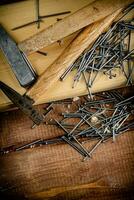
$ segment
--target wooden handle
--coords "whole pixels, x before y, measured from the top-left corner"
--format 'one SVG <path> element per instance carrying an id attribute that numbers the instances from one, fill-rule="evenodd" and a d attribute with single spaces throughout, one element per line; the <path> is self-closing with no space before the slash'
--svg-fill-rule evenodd
<path id="1" fill-rule="evenodd" d="M 102 20 L 91 25 L 90 25 L 77 36 L 76 39 L 74 39 L 72 43 L 68 45 L 68 46 L 58 58 L 39 78 L 35 84 L 27 93 L 28 95 L 36 101 L 58 80 L 68 66 L 70 66 L 79 56 L 85 49 L 95 41 L 100 34 L 106 30 L 113 21 L 118 15 L 121 11 L 123 9 L 120 9 L 118 10 L 109 16 Z"/>
<path id="2" fill-rule="evenodd" d="M 64 18 L 63 20 L 59 21 L 53 25 L 49 26 L 48 28 L 29 38 L 18 44 L 19 48 L 27 54 L 29 54 L 47 46 L 69 35 L 86 26 L 104 18 L 105 17 L 111 14 L 117 10 L 124 7 L 133 2 L 133 0 L 110 0 L 112 1 L 106 0 L 97 0 L 72 14 Z"/>

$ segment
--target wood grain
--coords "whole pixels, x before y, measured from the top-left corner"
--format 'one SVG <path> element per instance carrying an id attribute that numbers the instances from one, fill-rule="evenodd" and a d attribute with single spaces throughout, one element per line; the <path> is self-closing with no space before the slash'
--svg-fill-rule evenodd
<path id="1" fill-rule="evenodd" d="M 122 9 L 120 9 L 118 10 L 109 16 L 104 19 L 89 26 L 83 30 L 63 52 L 51 66 L 42 74 L 34 85 L 27 93 L 28 95 L 36 101 L 40 98 L 41 98 L 41 95 L 45 94 L 48 89 L 58 80 L 65 70 L 68 67 L 78 58 L 81 53 L 95 41 L 100 34 L 106 30 L 117 16 L 118 16 Z"/>
<path id="2" fill-rule="evenodd" d="M 73 83 L 73 79 L 76 74 L 76 73 L 75 69 L 73 72 L 71 72 L 69 76 L 62 82 L 59 80 L 53 85 L 37 100 L 35 104 L 38 104 L 50 102 L 56 100 L 64 99 L 74 97 L 81 96 L 89 93 L 88 92 L 83 76 L 78 83 L 75 87 L 76 88 L 72 88 Z M 102 91 L 106 91 L 118 88 L 124 87 L 126 84 L 126 79 L 121 70 L 119 69 L 115 69 L 117 70 L 113 70 L 113 74 L 116 74 L 116 77 L 109 79 L 108 76 L 104 75 L 104 73 L 103 72 L 99 73 L 91 89 L 91 92 L 94 93 Z M 133 82 L 134 80 L 134 71 L 133 73 Z M 87 78 L 88 78 L 88 74 L 85 74 Z"/>
<path id="3" fill-rule="evenodd" d="M 26 23 L 35 19 L 35 12 L 34 14 L 35 6 L 33 0 L 21 2 L 19 3 L 15 3 L 11 5 L 0 6 L 0 22 L 5 28 L 8 32 L 13 38 L 18 43 L 30 36 L 37 33 L 41 30 L 45 29 L 56 22 L 56 17 L 45 19 L 43 24 L 41 24 L 41 28 L 38 30 L 35 24 L 15 31 L 10 30 L 14 27 Z M 87 90 L 85 86 L 83 78 L 82 77 L 75 89 L 72 89 L 73 78 L 75 74 L 74 70 L 64 82 L 57 81 L 54 85 L 36 101 L 36 105 L 37 104 L 54 100 L 62 99 L 75 96 L 86 94 Z M 61 47 L 57 42 L 41 50 L 48 53 L 47 56 L 43 56 L 37 53 L 36 52 L 28 56 L 28 58 L 32 64 L 38 75 L 41 75 L 60 55 L 76 36 L 78 33 L 69 36 L 63 39 L 62 38 Z M 84 6 L 85 6 L 92 2 L 92 0 L 77 0 L 77 2 L 70 0 L 54 0 L 40 0 L 40 14 L 42 15 L 47 14 L 69 10 L 73 13 Z M 7 61 L 0 51 L 0 80 L 8 84 L 21 94 L 24 94 L 26 90 L 20 86 L 13 73 L 10 66 L 9 66 Z M 106 90 L 118 87 L 122 87 L 126 83 L 126 79 L 124 77 L 121 72 L 117 72 L 117 77 L 110 80 L 102 74 L 100 74 L 95 82 L 94 87 L 92 88 L 92 92 Z M 13 106 L 11 101 L 0 91 L 0 110 L 7 109 Z M 130 14 L 129 19 L 134 18 L 134 14 Z M 132 40 L 132 49 L 134 44 L 134 40 Z M 66 16 L 62 16 L 63 19 Z M 133 39 L 134 34 L 132 34 Z"/>
<path id="4" fill-rule="evenodd" d="M 13 31 L 11 29 L 16 26 L 27 23 L 27 22 L 35 20 L 35 0 L 29 0 L 27 1 L 21 2 L 8 5 L 0 6 L 0 22 L 15 41 L 18 43 L 30 36 L 39 32 L 40 30 L 45 29 L 49 26 L 55 23 L 58 17 L 46 18 L 42 24 L 39 30 L 35 24 L 31 25 L 24 28 Z M 42 52 L 47 52 L 47 56 L 40 55 L 36 52 L 27 57 L 28 58 L 35 70 L 38 75 L 44 72 L 47 68 L 49 66 L 54 62 L 73 39 L 79 33 L 75 33 L 61 40 L 61 46 L 57 42 L 41 50 Z M 68 10 L 72 13 L 78 10 L 93 1 L 91 0 L 77 0 L 77 5 L 75 1 L 69 0 L 55 0 L 40 0 L 40 14 L 45 15 L 58 12 L 62 12 Z M 21 94 L 24 94 L 26 90 L 20 86 L 9 65 L 7 61 L 0 50 L 0 80 L 8 84 Z M 12 104 L 10 100 L 0 91 L 0 110 L 3 108 L 8 108 Z M 63 19 L 67 15 L 64 15 L 59 17 Z"/>
<path id="5" fill-rule="evenodd" d="M 129 4 L 133 2 L 133 0 L 114 0 L 110 1 L 106 0 L 97 0 L 92 3 L 79 10 L 71 15 L 67 16 L 63 20 L 59 21 L 53 25 L 33 36 L 23 41 L 18 45 L 20 49 L 26 53 L 27 54 L 29 54 L 49 45 L 69 35 L 86 26 L 104 18 L 105 17 L 111 14 L 117 10 L 125 7 Z"/>
<path id="6" fill-rule="evenodd" d="M 111 141 L 104 143 L 94 152 L 92 159 L 85 162 L 81 162 L 81 156 L 69 146 L 66 144 L 44 146 L 5 155 L 0 157 L 0 187 L 2 186 L 9 189 L 0 194 L 2 200 L 7 199 L 5 195 L 9 195 L 9 199 L 24 199 L 60 200 L 60 199 L 71 200 L 77 199 L 80 200 L 111 200 L 115 199 L 128 200 L 133 199 L 134 167 L 134 132 L 128 132 L 119 136 L 114 143 Z M 7 112 L 0 116 L 0 147 L 11 145 L 15 144 L 15 145 L 29 142 L 41 138 L 49 138 L 63 134 L 62 130 L 54 126 L 46 125 L 42 125 L 32 130 L 30 127 L 32 123 L 27 117 L 18 110 L 10 112 Z M 67 111 L 67 106 L 60 106 L 54 107 L 55 114 L 58 113 Z M 84 145 L 90 150 L 96 141 L 90 141 Z M 41 105 L 37 107 L 40 110 L 47 105 Z M 51 113 L 49 119 L 57 117 Z"/>

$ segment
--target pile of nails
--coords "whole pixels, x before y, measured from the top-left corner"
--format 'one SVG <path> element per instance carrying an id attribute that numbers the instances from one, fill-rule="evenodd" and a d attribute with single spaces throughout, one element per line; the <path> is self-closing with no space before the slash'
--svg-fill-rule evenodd
<path id="1" fill-rule="evenodd" d="M 61 138 L 78 152 L 85 158 L 90 158 L 92 154 L 95 150 L 102 142 L 106 141 L 112 137 L 114 142 L 116 137 L 120 134 L 134 127 L 133 115 L 134 109 L 134 95 L 126 99 L 119 93 L 116 91 L 111 91 L 104 94 L 98 94 L 99 99 L 90 101 L 87 97 L 84 103 L 80 106 L 76 112 L 68 113 L 61 113 L 65 117 L 59 122 L 56 120 L 57 125 L 64 130 L 65 134 Z M 90 150 L 86 149 L 83 144 L 84 143 L 92 139 L 96 139 L 97 141 L 96 145 Z M 75 118 L 79 119 L 78 123 L 75 122 L 74 125 L 67 122 L 70 120 Z"/>
<path id="2" fill-rule="evenodd" d="M 113 70 L 116 68 L 120 68 L 122 72 L 126 79 L 126 85 L 132 85 L 132 76 L 134 68 L 134 49 L 132 49 L 131 44 L 130 46 L 132 33 L 134 30 L 134 19 L 129 20 L 125 21 L 121 21 L 123 15 L 120 20 L 119 20 L 111 26 L 111 27 L 107 32 L 102 34 L 95 42 L 91 48 L 82 53 L 82 55 L 66 70 L 60 78 L 60 80 L 64 80 L 67 75 L 74 69 L 76 69 L 76 74 L 74 77 L 73 87 L 77 84 L 81 77 L 82 75 L 84 79 L 89 93 L 91 92 L 91 88 L 97 77 L 100 71 L 107 75 L 110 79 L 116 76 L 116 75 Z"/>
<path id="3" fill-rule="evenodd" d="M 111 138 L 112 138 L 114 142 L 118 135 L 134 128 L 134 122 L 133 118 L 134 110 L 134 96 L 132 96 L 125 98 L 123 95 L 116 91 L 110 91 L 112 92 L 99 93 L 94 96 L 92 101 L 88 96 L 83 96 L 83 100 L 80 104 L 74 103 L 78 108 L 73 112 L 68 112 L 62 113 L 62 119 L 60 120 L 54 119 L 55 123 L 59 128 L 63 130 L 64 134 L 58 137 L 45 140 L 43 139 L 39 139 L 18 147 L 13 146 L 1 149 L 0 153 L 2 154 L 9 153 L 15 151 L 20 151 L 24 149 L 33 148 L 33 147 L 64 142 L 71 146 L 74 149 L 82 156 L 84 160 L 91 157 L 93 153 L 97 147 Z M 97 141 L 95 145 L 90 150 L 86 148 L 84 144 L 91 140 Z M 70 104 L 70 100 L 65 102 L 65 104 L 68 103 Z M 49 110 L 50 105 L 47 109 Z M 57 104 L 60 102 L 56 102 Z"/>

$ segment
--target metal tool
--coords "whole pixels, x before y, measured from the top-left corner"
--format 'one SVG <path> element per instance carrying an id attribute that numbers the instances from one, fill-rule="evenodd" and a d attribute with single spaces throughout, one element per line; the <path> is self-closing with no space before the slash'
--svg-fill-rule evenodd
<path id="1" fill-rule="evenodd" d="M 37 76 L 34 70 L 28 60 L 25 54 L 19 50 L 18 46 L 17 45 L 5 30 L 2 26 L 1 24 L 0 27 L 0 48 L 3 52 L 15 75 L 21 86 L 25 87 L 29 86 L 35 82 L 37 78 Z"/>
<path id="2" fill-rule="evenodd" d="M 32 105 L 34 102 L 32 99 L 25 95 L 21 95 L 13 89 L 1 81 L 0 82 L 0 88 L 9 99 L 24 113 L 34 122 L 34 124 L 38 125 L 42 123 L 43 121 L 43 115 L 38 112 Z"/>

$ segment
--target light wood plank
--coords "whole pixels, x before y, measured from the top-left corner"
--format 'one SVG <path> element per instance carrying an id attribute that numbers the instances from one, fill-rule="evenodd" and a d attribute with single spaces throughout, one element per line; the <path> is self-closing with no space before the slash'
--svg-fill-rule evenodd
<path id="1" fill-rule="evenodd" d="M 108 28 L 113 21 L 118 15 L 121 11 L 123 9 L 119 9 L 114 13 L 102 20 L 91 25 L 90 25 L 77 36 L 73 41 L 63 52 L 51 66 L 42 74 L 34 85 L 27 93 L 28 95 L 36 101 L 41 98 L 41 96 L 45 94 L 48 89 L 58 80 L 65 70 L 68 67 L 75 61 L 84 50 L 96 40 L 98 36 Z"/>
<path id="2" fill-rule="evenodd" d="M 56 22 L 57 17 L 48 18 L 43 21 L 45 22 L 41 24 L 41 28 L 38 30 L 35 24 L 15 31 L 10 30 L 14 27 L 19 25 L 24 24 L 30 21 L 35 20 L 35 5 L 34 0 L 28 0 L 30 1 L 19 2 L 21 3 L 16 3 L 8 5 L 0 6 L 0 23 L 4 26 L 7 31 L 16 42 L 19 42 L 47 27 Z M 78 33 L 75 33 L 61 40 L 61 45 L 60 47 L 58 43 L 55 43 L 41 50 L 41 51 L 46 52 L 49 54 L 47 56 L 43 56 L 37 53 L 33 53 L 28 57 L 30 61 L 35 69 L 38 75 L 42 74 L 47 68 L 49 65 L 53 63 L 56 59 L 63 51 Z M 93 1 L 94 0 L 77 0 L 77 5 L 75 1 L 69 0 L 55 0 L 40 0 L 40 14 L 42 15 L 70 10 L 71 12 L 72 13 Z M 8 84 L 21 94 L 23 94 L 26 90 L 20 86 L 13 73 L 10 66 L 9 66 L 7 61 L 3 55 L 1 51 L 0 52 L 0 80 L 3 81 Z M 0 91 L 0 109 L 4 108 L 2 107 L 7 107 L 12 104 L 8 98 Z M 64 19 L 65 15 L 58 17 Z"/>
<path id="3" fill-rule="evenodd" d="M 121 8 L 124 8 L 129 4 L 133 2 L 133 0 L 114 0 L 110 1 L 106 0 L 97 0 L 92 3 L 86 6 L 72 14 L 64 18 L 63 20 L 59 21 L 53 25 L 48 27 L 48 28 L 41 31 L 37 34 L 23 41 L 19 44 L 18 43 L 19 48 L 27 54 L 33 53 L 34 52 L 51 44 L 73 33 L 86 26 L 104 18 L 105 17 L 111 14 L 117 10 Z"/>
<path id="4" fill-rule="evenodd" d="M 88 94 L 88 91 L 85 85 L 85 82 L 83 76 L 78 83 L 75 88 L 72 88 L 73 83 L 73 79 L 76 73 L 76 71 L 74 71 L 63 81 L 65 82 L 62 82 L 59 80 L 48 90 L 47 91 L 43 96 L 36 101 L 36 104 L 38 104 L 50 102 L 55 100 L 64 99 L 72 97 L 82 96 L 83 95 Z M 116 69 L 111 73 L 116 74 L 116 77 L 109 79 L 105 74 L 104 76 L 103 72 L 99 73 L 98 76 L 95 81 L 92 88 L 91 87 L 91 92 L 93 93 L 110 90 L 118 88 L 124 87 L 126 83 L 126 79 L 121 70 L 120 69 Z M 133 73 L 133 82 L 134 80 L 134 71 Z M 86 75 L 88 79 L 88 74 L 86 74 Z"/>

